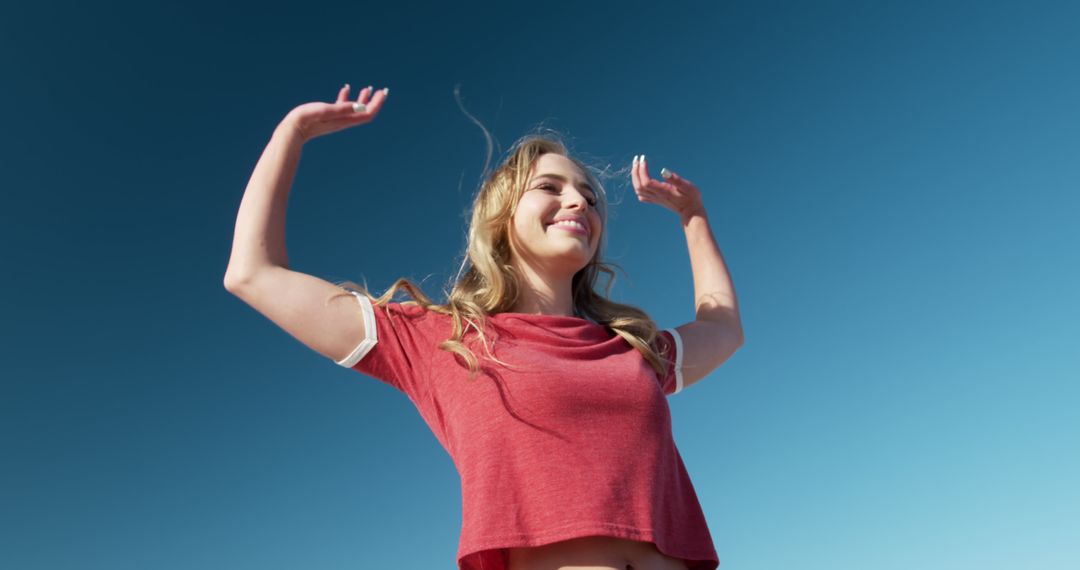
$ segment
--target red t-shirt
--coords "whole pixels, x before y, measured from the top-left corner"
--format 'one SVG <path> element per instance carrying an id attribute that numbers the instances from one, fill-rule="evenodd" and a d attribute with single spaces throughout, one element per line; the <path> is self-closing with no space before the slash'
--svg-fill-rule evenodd
<path id="1" fill-rule="evenodd" d="M 662 379 L 635 348 L 607 327 L 576 317 L 507 313 L 488 316 L 486 334 L 498 338 L 491 352 L 500 360 L 516 366 L 512 370 L 490 360 L 472 330 L 465 340 L 485 371 L 470 382 L 464 360 L 437 347 L 451 335 L 452 317 L 414 306 L 391 302 L 384 308 L 372 304 L 364 295 L 352 292 L 359 299 L 367 336 L 340 364 L 387 383 L 407 395 L 454 462 L 461 479 L 463 521 L 457 556 L 458 570 L 505 570 L 508 558 L 505 548 L 538 546 L 579 537 L 601 535 L 654 543 L 660 552 L 686 561 L 691 570 L 718 568 L 719 562 L 698 498 L 673 439 L 670 411 L 666 397 L 682 390 L 681 340 L 676 329 L 665 329 L 666 356 L 673 361 Z"/>

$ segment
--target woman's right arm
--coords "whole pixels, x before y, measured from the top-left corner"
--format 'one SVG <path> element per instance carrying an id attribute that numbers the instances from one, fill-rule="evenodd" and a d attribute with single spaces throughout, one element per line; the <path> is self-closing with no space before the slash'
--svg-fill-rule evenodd
<path id="1" fill-rule="evenodd" d="M 288 266 L 285 238 L 286 209 L 289 192 L 296 172 L 304 142 L 294 120 L 287 117 L 274 131 L 255 168 L 243 195 L 236 220 L 232 250 L 224 281 L 227 290 L 240 285 L 252 278 L 254 274 L 267 268 Z"/>
<path id="2" fill-rule="evenodd" d="M 340 297 L 339 302 L 327 305 L 325 300 L 344 289 L 325 280 L 289 269 L 285 243 L 285 218 L 288 194 L 298 165 L 303 144 L 315 137 L 373 120 L 388 92 L 380 89 L 372 98 L 370 86 L 361 91 L 357 102 L 366 105 L 365 111 L 354 111 L 347 85 L 339 92 L 336 103 L 307 103 L 291 111 L 275 130 L 256 166 L 242 198 L 236 222 L 232 251 L 224 279 L 225 288 L 306 345 L 326 357 L 341 361 L 366 335 L 355 297 L 351 295 Z"/>

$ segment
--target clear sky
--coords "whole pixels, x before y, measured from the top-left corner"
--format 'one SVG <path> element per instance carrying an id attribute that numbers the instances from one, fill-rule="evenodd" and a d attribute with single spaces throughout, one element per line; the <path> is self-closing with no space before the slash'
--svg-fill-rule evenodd
<path id="1" fill-rule="evenodd" d="M 403 394 L 314 353 L 222 288 L 237 209 L 253 167 L 277 122 L 296 104 L 334 98 L 341 84 L 392 88 L 376 122 L 313 141 L 305 149 L 289 202 L 288 247 L 290 267 L 332 281 L 365 279 L 378 293 L 405 275 L 438 297 L 462 254 L 466 216 L 486 154 L 483 134 L 458 108 L 452 90 L 505 147 L 540 123 L 564 132 L 578 154 L 620 168 L 644 152 L 655 175 L 665 166 L 698 184 L 740 300 L 747 344 L 713 374 L 670 399 L 676 440 L 702 503 L 723 567 L 730 570 L 1069 569 L 1080 568 L 1080 301 L 1080 76 L 1080 6 L 1069 2 L 825 2 L 675 3 L 339 3 L 25 2 L 0 8 L 3 202 L 0 219 L 5 268 L 1 301 L 6 369 L 0 387 L 0 567 L 17 569 L 453 568 L 461 520 L 459 479 L 451 461 Z M 614 201 L 606 259 L 622 266 L 612 296 L 647 310 L 662 328 L 683 324 L 694 317 L 692 278 L 684 235 L 673 212 L 636 201 L 628 178 L 607 188 Z"/>

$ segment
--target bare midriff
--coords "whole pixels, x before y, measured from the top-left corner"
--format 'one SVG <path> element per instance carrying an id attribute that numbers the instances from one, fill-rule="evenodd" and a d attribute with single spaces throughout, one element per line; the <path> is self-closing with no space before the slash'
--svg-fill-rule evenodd
<path id="1" fill-rule="evenodd" d="M 684 561 L 661 553 L 652 542 L 645 542 L 605 536 L 587 536 L 535 547 L 509 548 L 509 559 L 508 570 L 559 570 L 563 568 L 577 570 L 688 570 Z"/>

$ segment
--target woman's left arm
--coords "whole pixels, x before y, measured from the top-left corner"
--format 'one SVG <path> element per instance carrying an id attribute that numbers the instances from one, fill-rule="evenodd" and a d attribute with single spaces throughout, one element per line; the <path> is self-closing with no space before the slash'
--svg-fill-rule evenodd
<path id="1" fill-rule="evenodd" d="M 701 378 L 724 361 L 745 342 L 734 286 L 721 252 L 711 230 L 700 192 L 693 183 L 666 169 L 661 170 L 666 182 L 649 178 L 645 156 L 635 157 L 632 170 L 633 184 L 639 201 L 658 204 L 674 212 L 678 215 L 687 240 L 693 277 L 695 308 L 695 321 L 678 327 L 684 346 L 684 362 L 686 384 Z"/>

